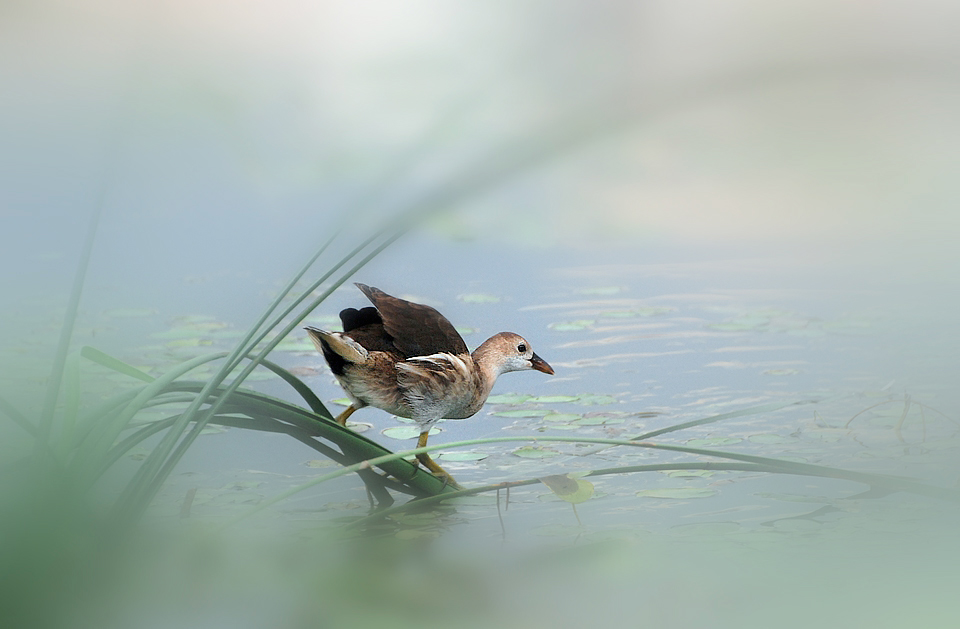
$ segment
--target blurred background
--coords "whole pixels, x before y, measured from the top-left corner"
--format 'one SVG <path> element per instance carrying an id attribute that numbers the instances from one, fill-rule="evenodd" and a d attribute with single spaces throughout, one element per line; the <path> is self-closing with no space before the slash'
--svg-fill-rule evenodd
<path id="1" fill-rule="evenodd" d="M 25 408 L 38 407 L 86 227 L 97 207 L 103 209 L 81 310 L 78 340 L 146 366 L 183 359 L 183 344 L 158 360 L 148 346 L 179 317 L 199 313 L 243 330 L 327 236 L 337 233 L 334 258 L 394 218 L 416 214 L 416 226 L 356 276 L 357 280 L 436 305 L 461 328 L 471 348 L 502 328 L 523 333 L 559 372 L 550 382 L 524 376 L 496 391 L 550 395 L 588 392 L 615 396 L 623 412 L 654 411 L 677 421 L 807 394 L 910 394 L 956 418 L 960 202 L 960 5 L 950 2 L 572 2 L 83 1 L 6 0 L 0 4 L 0 283 L 0 367 L 8 397 Z M 778 543 L 730 545 L 711 532 L 696 548 L 712 545 L 708 557 L 655 533 L 695 521 L 750 526 L 748 517 L 656 514 L 625 507 L 616 530 L 655 535 L 577 556 L 578 531 L 557 536 L 558 555 L 534 540 L 493 560 L 461 552 L 499 539 L 499 528 L 455 531 L 441 549 L 383 563 L 385 547 L 364 553 L 323 546 L 298 558 L 289 546 L 191 539 L 151 555 L 155 539 L 140 544 L 141 568 L 114 567 L 116 574 L 152 575 L 120 589 L 110 577 L 77 617 L 120 626 L 327 626 L 359 623 L 557 626 L 640 617 L 668 626 L 756 624 L 897 626 L 906 617 L 943 627 L 958 620 L 941 595 L 957 582 L 949 568 L 956 549 L 925 527 L 948 531 L 958 515 L 946 507 L 928 519 L 845 555 L 850 538 L 811 538 L 771 556 Z M 308 458 L 259 441 L 200 451 L 183 472 L 240 466 L 279 469 Z M 955 488 L 956 460 L 944 446 L 941 460 L 909 459 L 927 452 L 906 448 L 870 471 L 905 473 Z M 448 430 L 447 440 L 539 428 L 495 419 Z M 313 369 L 310 384 L 328 401 L 343 394 L 303 351 L 286 364 Z M 864 461 L 844 458 L 868 440 L 858 433 L 829 454 L 801 453 L 809 460 L 846 466 Z M 328 317 L 362 299 L 351 286 L 335 293 L 317 316 Z M 4 427 L 0 456 L 14 457 L 27 441 Z M 761 428 L 788 434 L 810 420 L 807 412 Z M 533 510 L 519 529 L 535 530 L 551 517 Z M 481 466 L 456 473 L 478 481 L 492 474 Z M 622 312 L 669 319 L 625 323 Z M 951 428 L 929 428 L 953 448 Z M 746 493 L 713 510 L 744 506 Z M 317 565 L 336 565 L 337 578 L 315 571 Z M 843 409 L 846 418 L 871 403 L 860 401 Z M 895 597 L 906 573 L 911 596 Z M 388 425 L 371 410 L 362 421 Z M 496 522 L 489 504 L 477 516 Z"/>

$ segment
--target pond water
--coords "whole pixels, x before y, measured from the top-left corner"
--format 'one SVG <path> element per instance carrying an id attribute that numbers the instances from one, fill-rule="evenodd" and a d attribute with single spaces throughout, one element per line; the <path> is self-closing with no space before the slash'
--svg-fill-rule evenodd
<path id="1" fill-rule="evenodd" d="M 297 285 L 302 290 L 364 239 L 405 213 L 418 214 L 406 233 L 350 277 L 389 293 L 436 306 L 474 347 L 502 329 L 521 333 L 557 373 L 506 373 L 483 409 L 469 420 L 441 422 L 429 445 L 488 438 L 514 439 L 435 451 L 432 455 L 466 487 L 527 480 L 529 484 L 459 499 L 455 505 L 401 511 L 360 531 L 348 525 L 369 515 L 368 493 L 354 474 L 309 487 L 255 513 L 273 498 L 335 469 L 335 464 L 289 436 L 208 426 L 163 485 L 133 543 L 95 579 L 81 570 L 63 608 L 97 626 L 559 626 L 647 624 L 662 626 L 956 626 L 958 487 L 960 460 L 958 188 L 960 129 L 954 8 L 901 3 L 857 12 L 799 2 L 786 22 L 759 3 L 730 7 L 602 3 L 564 8 L 379 3 L 370 13 L 351 3 L 280 3 L 275 7 L 90 2 L 86 10 L 18 3 L 0 8 L 0 163 L 0 296 L 0 397 L 32 418 L 40 415 L 88 218 L 103 209 L 71 346 L 89 345 L 156 376 L 195 356 L 231 348 L 321 243 L 336 232 L 331 248 Z M 297 326 L 269 357 L 299 376 L 336 413 L 344 396 L 301 328 L 335 326 L 340 308 L 365 305 L 363 295 L 347 281 Z M 624 439 L 719 415 L 718 420 L 651 436 L 650 443 L 819 466 L 823 475 L 713 465 L 749 462 L 699 452 L 579 443 L 575 439 Z M 370 407 L 351 416 L 351 427 L 396 452 L 415 447 L 411 424 Z M 78 395 L 86 408 L 139 382 L 85 360 Z M 153 437 L 116 462 L 97 496 L 110 500 L 158 443 Z M 35 447 L 24 429 L 0 422 L 0 461 L 5 471 Z M 276 376 L 257 369 L 245 386 L 296 404 L 303 400 Z M 924 484 L 888 492 L 903 477 Z M 84 545 L 70 537 L 68 558 Z"/>

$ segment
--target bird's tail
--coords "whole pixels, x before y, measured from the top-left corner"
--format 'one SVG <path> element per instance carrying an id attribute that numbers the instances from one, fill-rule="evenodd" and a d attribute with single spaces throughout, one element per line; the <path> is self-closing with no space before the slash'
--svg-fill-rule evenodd
<path id="1" fill-rule="evenodd" d="M 305 327 L 309 337 L 316 347 L 325 357 L 332 367 L 337 358 L 343 361 L 356 364 L 362 364 L 366 362 L 369 356 L 369 351 L 352 339 L 338 332 L 329 332 L 313 327 Z"/>

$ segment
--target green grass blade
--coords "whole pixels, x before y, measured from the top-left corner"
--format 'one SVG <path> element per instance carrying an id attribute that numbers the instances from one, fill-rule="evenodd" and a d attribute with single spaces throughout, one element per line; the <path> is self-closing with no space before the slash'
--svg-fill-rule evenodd
<path id="1" fill-rule="evenodd" d="M 32 437 L 38 438 L 38 429 L 11 403 L 4 398 L 0 396 L 0 411 L 4 414 L 12 421 L 19 426 Z"/>
<path id="2" fill-rule="evenodd" d="M 52 429 L 57 402 L 60 394 L 62 380 L 84 284 L 102 209 L 102 202 L 93 213 L 79 263 L 75 275 L 64 321 L 62 325 L 49 381 L 46 392 L 38 433 L 38 440 L 48 443 Z"/>
<path id="3" fill-rule="evenodd" d="M 94 440 L 92 446 L 81 452 L 80 473 L 88 482 L 92 482 L 96 479 L 95 470 L 99 468 L 98 462 L 110 449 L 127 424 L 145 404 L 158 395 L 171 383 L 176 379 L 202 364 L 223 358 L 226 354 L 224 351 L 212 354 L 204 355 L 185 362 L 161 376 L 148 385 L 144 386 L 113 420 L 106 425 L 99 427 L 92 436 Z"/>
<path id="4" fill-rule="evenodd" d="M 155 378 L 136 368 L 91 346 L 83 346 L 79 353 L 85 358 L 117 372 L 147 383 L 153 382 Z"/>
<path id="5" fill-rule="evenodd" d="M 311 389 L 300 379 L 287 370 L 273 362 L 265 359 L 261 359 L 260 364 L 273 372 L 279 376 L 291 386 L 304 400 L 314 413 L 331 420 L 334 417 Z"/>
<path id="6" fill-rule="evenodd" d="M 77 419 L 79 412 L 81 394 L 80 393 L 80 352 L 74 352 L 69 355 L 65 365 L 64 384 L 64 407 L 62 424 L 59 437 L 60 446 L 58 450 L 64 458 L 71 448 Z"/>

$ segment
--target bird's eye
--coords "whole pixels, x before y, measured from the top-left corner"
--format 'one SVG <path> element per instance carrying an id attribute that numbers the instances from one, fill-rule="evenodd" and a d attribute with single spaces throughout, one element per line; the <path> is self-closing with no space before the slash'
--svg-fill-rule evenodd
<path id="1" fill-rule="evenodd" d="M 521 353 L 525 353 L 527 350 L 527 348 L 525 344 L 520 344 L 517 348 L 518 352 Z"/>

